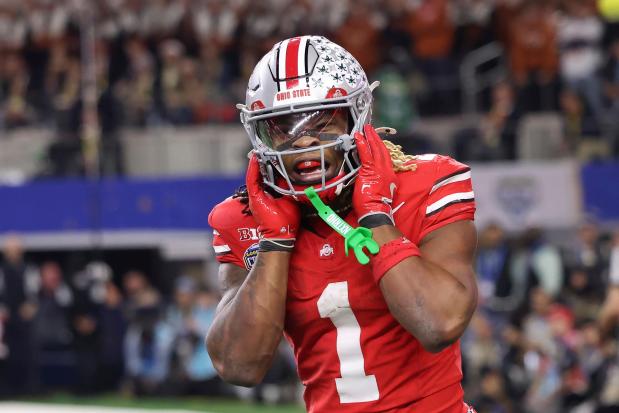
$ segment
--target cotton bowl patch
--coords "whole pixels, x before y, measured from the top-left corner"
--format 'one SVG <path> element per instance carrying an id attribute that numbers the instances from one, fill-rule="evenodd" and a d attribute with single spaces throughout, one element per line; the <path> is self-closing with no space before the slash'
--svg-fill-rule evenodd
<path id="1" fill-rule="evenodd" d="M 253 244 L 244 252 L 243 257 L 244 262 L 247 270 L 250 271 L 253 266 L 256 260 L 258 253 L 259 245 L 260 244 L 257 243 Z"/>

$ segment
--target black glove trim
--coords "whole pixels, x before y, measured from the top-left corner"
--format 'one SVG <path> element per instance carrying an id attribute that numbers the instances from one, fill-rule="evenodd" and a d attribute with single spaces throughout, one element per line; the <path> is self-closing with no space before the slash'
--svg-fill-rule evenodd
<path id="1" fill-rule="evenodd" d="M 276 251 L 291 252 L 294 247 L 295 239 L 263 239 L 259 241 L 259 252 L 267 252 Z"/>
<path id="2" fill-rule="evenodd" d="M 373 228 L 384 225 L 394 225 L 392 218 L 388 215 L 384 213 L 372 213 L 374 214 L 369 214 L 363 217 L 358 221 L 361 226 L 368 228 Z"/>

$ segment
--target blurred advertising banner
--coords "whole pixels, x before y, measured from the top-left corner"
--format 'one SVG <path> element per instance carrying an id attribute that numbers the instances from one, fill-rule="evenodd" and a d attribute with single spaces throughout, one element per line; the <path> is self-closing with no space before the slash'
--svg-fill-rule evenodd
<path id="1" fill-rule="evenodd" d="M 208 177 L 144 178 L 123 179 L 106 178 L 99 181 L 74 178 L 39 181 L 17 186 L 0 186 L 0 245 L 9 233 L 19 233 L 28 250 L 80 250 L 92 248 L 160 248 L 167 257 L 199 258 L 210 252 L 210 228 L 207 221 L 208 214 L 214 205 L 232 193 L 244 180 L 242 176 L 212 176 Z"/>
<path id="2" fill-rule="evenodd" d="M 565 228 L 576 225 L 580 222 L 582 215 L 581 207 L 580 168 L 576 162 L 568 161 L 538 162 L 475 164 L 471 165 L 474 190 L 477 205 L 476 222 L 480 228 L 493 221 L 512 231 L 519 231 L 531 226 L 539 226 L 551 229 Z"/>

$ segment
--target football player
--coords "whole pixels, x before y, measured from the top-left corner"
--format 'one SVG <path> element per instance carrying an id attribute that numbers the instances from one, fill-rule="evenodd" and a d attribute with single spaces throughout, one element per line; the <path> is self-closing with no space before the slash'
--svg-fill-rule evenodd
<path id="1" fill-rule="evenodd" d="M 250 387 L 260 382 L 270 364 L 283 333 L 292 346 L 305 390 L 304 397 L 308 412 L 384 412 L 465 413 L 474 411 L 463 402 L 460 338 L 476 307 L 477 293 L 472 261 L 477 241 L 473 220 L 475 207 L 469 167 L 448 157 L 437 155 L 408 156 L 388 141 L 383 141 L 371 124 L 372 89 L 361 66 L 347 51 L 321 36 L 303 36 L 281 41 L 259 61 L 249 81 L 245 105 L 240 105 L 241 119 L 254 147 L 246 175 L 246 189 L 218 204 L 208 216 L 214 232 L 214 247 L 220 266 L 219 277 L 225 291 L 206 341 L 213 363 L 224 381 Z M 353 254 L 345 255 L 344 239 L 318 217 L 302 190 L 310 186 L 350 225 L 370 228 L 381 250 L 365 266 L 358 263 Z"/>

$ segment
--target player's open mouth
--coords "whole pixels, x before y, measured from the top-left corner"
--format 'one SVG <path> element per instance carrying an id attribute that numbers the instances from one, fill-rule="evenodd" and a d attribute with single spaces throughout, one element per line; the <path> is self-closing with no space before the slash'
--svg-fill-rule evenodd
<path id="1" fill-rule="evenodd" d="M 305 184 L 312 184 L 321 182 L 322 178 L 322 172 L 320 159 L 304 159 L 296 162 L 293 171 L 292 177 L 294 181 Z M 330 169 L 330 163 L 325 160 L 325 171 L 331 172 Z"/>

